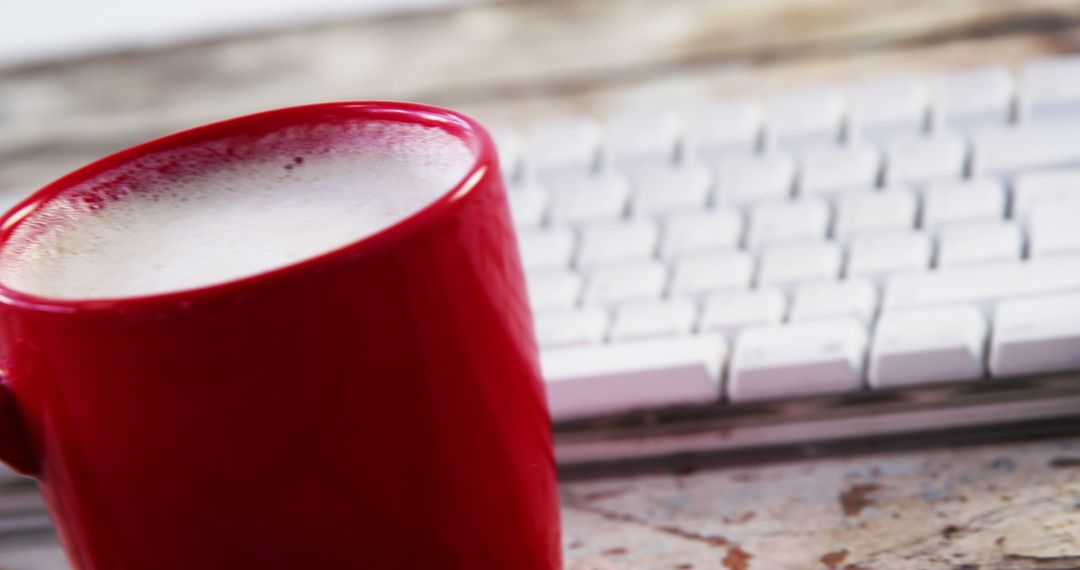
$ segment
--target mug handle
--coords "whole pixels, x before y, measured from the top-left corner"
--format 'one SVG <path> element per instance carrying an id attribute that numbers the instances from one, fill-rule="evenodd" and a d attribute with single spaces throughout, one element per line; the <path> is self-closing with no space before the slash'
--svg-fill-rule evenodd
<path id="1" fill-rule="evenodd" d="M 6 373 L 0 371 L 0 460 L 6 463 L 16 471 L 24 475 L 35 476 L 40 474 L 40 466 L 32 446 L 16 399 L 8 384 L 9 379 Z"/>

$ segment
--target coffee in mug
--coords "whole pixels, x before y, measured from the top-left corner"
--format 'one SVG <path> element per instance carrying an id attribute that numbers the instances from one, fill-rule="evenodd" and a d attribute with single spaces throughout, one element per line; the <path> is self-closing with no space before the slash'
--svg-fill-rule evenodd
<path id="1" fill-rule="evenodd" d="M 210 285 L 265 272 L 342 247 L 417 212 L 462 179 L 475 157 L 460 139 L 436 127 L 385 121 L 290 126 L 261 136 L 237 136 L 150 155 L 82 182 L 33 213 L 31 223 L 21 224 L 0 254 L 0 278 L 5 285 L 31 294 L 64 299 L 96 299 L 149 295 Z"/>

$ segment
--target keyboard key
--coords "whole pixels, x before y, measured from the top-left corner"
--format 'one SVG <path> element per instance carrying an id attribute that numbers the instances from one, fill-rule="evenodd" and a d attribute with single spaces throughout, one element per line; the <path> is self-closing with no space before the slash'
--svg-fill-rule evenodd
<path id="1" fill-rule="evenodd" d="M 798 190 L 801 195 L 816 195 L 851 189 L 868 189 L 877 186 L 880 159 L 877 151 L 874 147 L 863 144 L 831 147 L 816 147 L 808 149 L 803 153 L 801 163 L 802 167 Z"/>
<path id="2" fill-rule="evenodd" d="M 1003 299 L 1076 291 L 1080 291 L 1080 256 L 1072 255 L 1046 258 L 1025 263 L 1006 263 L 956 268 L 948 271 L 901 275 L 890 278 L 886 286 L 883 304 L 883 310 L 962 303 L 973 303 L 983 307 Z"/>
<path id="3" fill-rule="evenodd" d="M 656 249 L 659 236 L 659 229 L 656 223 L 650 220 L 632 220 L 619 222 L 599 222 L 583 227 L 581 235 L 581 241 L 576 264 L 579 268 L 588 269 L 604 264 L 635 259 L 647 259 L 652 257 Z"/>
<path id="4" fill-rule="evenodd" d="M 922 80 L 910 77 L 897 77 L 869 80 L 853 86 L 849 93 L 850 115 L 850 132 L 854 140 L 877 142 L 901 135 L 919 135 L 925 130 L 927 115 L 927 89 Z"/>
<path id="5" fill-rule="evenodd" d="M 719 400 L 721 375 L 726 357 L 726 344 L 722 338 L 712 335 L 654 339 L 606 345 L 549 350 L 541 353 L 541 363 L 549 407 L 553 418 L 559 420 L 592 416 L 631 410 L 685 404 L 706 404 Z"/>
<path id="6" fill-rule="evenodd" d="M 575 177 L 561 179 L 553 189 L 550 215 L 552 224 L 557 225 L 577 224 L 595 221 L 617 219 L 623 217 L 629 197 L 629 185 L 626 178 L 617 175 L 598 177 Z"/>
<path id="7" fill-rule="evenodd" d="M 607 311 L 597 308 L 576 309 L 537 312 L 534 321 L 538 343 L 543 348 L 601 343 L 606 334 L 610 318 Z"/>
<path id="8" fill-rule="evenodd" d="M 657 261 L 628 261 L 615 264 L 601 266 L 589 272 L 584 299 L 586 305 L 598 305 L 609 306 L 634 301 L 643 301 L 659 299 L 663 292 L 667 281 L 667 268 Z"/>
<path id="9" fill-rule="evenodd" d="M 749 156 L 737 155 L 725 156 L 719 160 L 716 172 L 716 183 L 714 193 L 714 202 L 723 205 L 739 205 L 759 201 L 791 197 L 795 176 L 795 163 L 787 154 L 775 153 Z"/>
<path id="10" fill-rule="evenodd" d="M 699 329 L 703 332 L 719 333 L 732 336 L 741 329 L 755 325 L 778 323 L 782 320 L 786 307 L 786 298 L 777 288 L 759 288 L 754 290 L 725 292 L 712 295 L 705 302 Z"/>
<path id="11" fill-rule="evenodd" d="M 939 134 L 928 137 L 898 139 L 887 145 L 887 161 L 885 169 L 885 181 L 888 186 L 919 184 L 937 181 L 959 180 L 963 176 L 968 153 L 967 143 L 956 135 Z"/>
<path id="12" fill-rule="evenodd" d="M 661 254 L 666 259 L 674 259 L 686 254 L 710 250 L 736 248 L 741 241 L 743 233 L 743 216 L 735 209 L 721 208 L 720 209 L 686 213 L 668 216 L 663 225 L 664 230 L 662 239 Z"/>
<path id="13" fill-rule="evenodd" d="M 686 117 L 688 156 L 707 161 L 723 153 L 735 151 L 750 152 L 757 148 L 761 130 L 762 114 L 760 105 L 752 101 L 721 101 L 696 106 L 687 110 Z"/>
<path id="14" fill-rule="evenodd" d="M 1019 260 L 1023 251 L 1023 236 L 1018 225 L 1005 222 L 991 222 L 944 227 L 938 233 L 938 247 L 936 265 L 941 268 L 947 268 L 970 264 Z"/>
<path id="15" fill-rule="evenodd" d="M 1070 205 L 1080 202 L 1080 168 L 1062 168 L 1050 170 L 1021 173 L 1016 176 L 1013 186 L 1012 219 L 1022 222 L 1026 221 L 1031 208 L 1036 205 L 1044 203 Z"/>
<path id="16" fill-rule="evenodd" d="M 524 141 L 519 133 L 515 130 L 502 128 L 493 128 L 489 130 L 496 148 L 503 177 L 509 183 L 517 180 L 523 171 Z"/>
<path id="17" fill-rule="evenodd" d="M 766 103 L 766 120 L 765 133 L 767 148 L 784 148 L 795 150 L 816 144 L 834 144 L 838 142 L 842 125 L 845 106 L 843 95 L 839 90 L 822 88 L 788 92 L 771 97 Z"/>
<path id="18" fill-rule="evenodd" d="M 1020 105 L 1019 112 L 1021 121 L 1035 123 L 1052 121 L 1067 117 L 1080 115 L 1080 58 L 1074 55 L 1036 60 L 1023 67 L 1020 73 Z"/>
<path id="19" fill-rule="evenodd" d="M 793 298 L 790 319 L 793 322 L 826 318 L 845 317 L 853 317 L 866 324 L 871 322 L 876 312 L 878 301 L 877 289 L 868 281 L 862 278 L 828 283 L 809 283 L 801 285 L 796 289 Z"/>
<path id="20" fill-rule="evenodd" d="M 640 167 L 643 163 L 651 165 L 671 165 L 674 161 L 676 148 L 681 132 L 681 123 L 678 115 L 670 111 L 643 109 L 625 111 L 610 117 L 607 123 L 607 144 L 608 158 L 611 164 L 620 169 L 635 168 Z"/>
<path id="21" fill-rule="evenodd" d="M 547 230 L 533 230 L 519 231 L 517 235 L 518 244 L 522 259 L 523 266 L 527 269 L 558 268 L 568 267 L 576 244 L 576 236 L 571 230 L 564 228 L 556 228 Z"/>
<path id="22" fill-rule="evenodd" d="M 548 201 L 548 192 L 537 183 L 529 183 L 521 186 L 511 188 L 507 193 L 511 214 L 515 224 L 519 228 L 534 228 L 542 225 Z"/>
<path id="23" fill-rule="evenodd" d="M 1030 208 L 1025 220 L 1029 238 L 1028 245 L 1028 256 L 1034 258 L 1080 252 L 1080 201 L 1069 204 L 1061 203 L 1044 203 Z"/>
<path id="24" fill-rule="evenodd" d="M 582 288 L 582 277 L 575 272 L 567 270 L 540 270 L 527 272 L 526 279 L 530 303 L 534 310 L 540 310 L 570 308 L 576 304 L 580 296 Z"/>
<path id="25" fill-rule="evenodd" d="M 1080 368 L 1080 293 L 1004 301 L 997 306 L 994 315 L 994 327 L 991 343 L 989 366 L 993 375 L 1003 377 L 1073 370 Z"/>
<path id="26" fill-rule="evenodd" d="M 853 237 L 850 241 L 845 276 L 850 277 L 865 277 L 878 278 L 892 274 L 913 271 L 925 271 L 929 265 L 932 252 L 932 245 L 930 240 L 925 234 L 912 232 L 889 232 L 878 234 L 869 234 Z"/>
<path id="27" fill-rule="evenodd" d="M 1011 175 L 1020 171 L 1080 164 L 1080 139 L 1076 135 L 1080 127 L 1080 122 L 1065 120 L 1036 126 L 1015 127 L 983 130 L 975 134 L 973 143 L 972 172 L 976 175 L 986 175 L 990 174 Z"/>
<path id="28" fill-rule="evenodd" d="M 680 211 L 703 210 L 707 203 L 712 183 L 712 175 L 709 169 L 699 164 L 678 167 L 661 167 L 643 168 L 634 172 L 632 184 L 633 188 L 632 211 L 635 216 L 650 217 Z"/>
<path id="29" fill-rule="evenodd" d="M 750 220 L 747 236 L 747 244 L 752 248 L 788 241 L 799 241 L 807 239 L 823 239 L 826 235 L 829 224 L 830 211 L 827 204 L 819 198 L 808 198 L 798 201 L 769 202 L 755 205 L 751 211 Z"/>
<path id="30" fill-rule="evenodd" d="M 921 224 L 922 228 L 933 229 L 949 223 L 994 220 L 1002 220 L 1006 211 L 1006 192 L 1000 181 L 995 179 L 984 179 L 972 181 L 937 183 L 931 185 L 925 190 Z"/>
<path id="31" fill-rule="evenodd" d="M 987 66 L 943 74 L 936 78 L 933 85 L 935 95 L 936 123 L 941 130 L 969 133 L 988 126 L 999 126 L 1008 122 L 1011 116 L 1014 91 L 1013 79 L 1009 69 L 1003 66 Z"/>
<path id="32" fill-rule="evenodd" d="M 861 390 L 863 361 L 867 341 L 865 328 L 854 319 L 839 319 L 796 323 L 784 326 L 769 326 L 748 328 L 739 334 L 732 352 L 727 393 L 730 401 L 739 402 L 797 398 L 807 396 L 853 392 Z"/>
<path id="33" fill-rule="evenodd" d="M 855 235 L 893 230 L 911 230 L 915 224 L 918 205 L 915 193 L 902 189 L 889 189 L 882 192 L 855 192 L 840 196 L 836 200 L 836 219 L 833 232 L 834 237 L 839 240 L 845 240 Z"/>
<path id="34" fill-rule="evenodd" d="M 670 293 L 672 297 L 699 296 L 717 291 L 748 288 L 752 280 L 754 268 L 754 261 L 748 253 L 740 251 L 722 251 L 692 254 L 681 257 L 675 262 Z"/>
<path id="35" fill-rule="evenodd" d="M 601 128 L 595 120 L 585 117 L 569 118 L 535 125 L 529 132 L 527 144 L 528 152 L 528 165 L 534 173 L 541 176 L 570 174 L 577 175 L 589 174 L 595 170 L 601 141 Z"/>
<path id="36" fill-rule="evenodd" d="M 663 336 L 674 336 L 688 334 L 692 331 L 697 317 L 697 305 L 689 300 L 670 300 L 664 301 L 627 304 L 617 309 L 611 331 L 611 340 L 615 342 Z"/>
<path id="37" fill-rule="evenodd" d="M 983 350 L 987 335 L 987 325 L 983 316 L 974 306 L 959 305 L 889 312 L 885 313 L 878 322 L 872 345 L 868 375 L 870 385 L 875 388 L 895 388 L 913 385 L 980 379 L 984 373 L 984 359 Z"/>
<path id="38" fill-rule="evenodd" d="M 835 243 L 821 242 L 783 244 L 766 247 L 761 255 L 761 263 L 758 270 L 757 283 L 761 285 L 787 285 L 810 281 L 827 281 L 837 279 L 841 270 L 842 254 L 840 248 Z"/>

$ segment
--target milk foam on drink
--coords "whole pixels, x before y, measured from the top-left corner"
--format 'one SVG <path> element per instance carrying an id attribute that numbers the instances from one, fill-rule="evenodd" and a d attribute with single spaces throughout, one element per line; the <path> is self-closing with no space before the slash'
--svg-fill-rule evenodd
<path id="1" fill-rule="evenodd" d="M 386 121 L 358 121 L 349 123 L 298 125 L 267 134 L 234 137 L 145 156 L 82 182 L 27 215 L 16 228 L 0 254 L 0 283 L 22 292 L 59 299 L 100 299 L 148 295 L 217 284 L 275 269 L 337 249 L 387 227 L 432 203 L 459 183 L 476 162 L 473 152 L 457 137 L 437 127 Z"/>

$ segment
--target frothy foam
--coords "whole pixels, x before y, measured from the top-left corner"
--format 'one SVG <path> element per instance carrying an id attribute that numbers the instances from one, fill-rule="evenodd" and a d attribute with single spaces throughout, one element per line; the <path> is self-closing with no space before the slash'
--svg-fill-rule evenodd
<path id="1" fill-rule="evenodd" d="M 147 295 L 211 285 L 285 266 L 338 248 L 384 228 L 423 208 L 452 188 L 465 175 L 476 159 L 462 140 L 439 128 L 384 121 L 294 126 L 264 136 L 218 141 L 147 156 L 69 189 L 22 220 L 0 254 L 0 281 L 13 289 L 41 296 L 65 299 L 98 299 Z"/>

